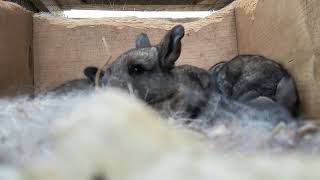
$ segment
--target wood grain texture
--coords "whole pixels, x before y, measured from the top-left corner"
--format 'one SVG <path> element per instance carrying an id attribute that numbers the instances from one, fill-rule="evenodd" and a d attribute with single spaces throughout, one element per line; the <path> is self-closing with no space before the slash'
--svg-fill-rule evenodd
<path id="1" fill-rule="evenodd" d="M 240 0 L 235 10 L 236 14 L 236 19 L 238 43 L 238 49 L 240 54 L 261 54 L 277 61 L 283 65 L 291 72 L 295 79 L 298 87 L 302 103 L 302 111 L 305 117 L 310 118 L 320 118 L 320 26 L 320 0 Z"/>
<path id="2" fill-rule="evenodd" d="M 82 71 L 88 65 L 102 66 L 110 55 L 115 59 L 122 53 L 134 47 L 135 36 L 143 31 L 148 34 L 153 44 L 158 43 L 167 31 L 177 24 L 183 24 L 186 30 L 186 34 L 183 40 L 183 49 L 178 64 L 190 64 L 207 69 L 216 63 L 234 57 L 237 53 L 237 47 L 234 10 L 232 5 L 206 18 L 188 22 L 180 23 L 162 19 L 117 18 L 91 19 L 67 19 L 56 17 L 50 17 L 34 16 L 34 32 L 33 36 L 35 79 L 36 90 L 43 90 L 52 88 L 70 80 L 83 77 Z M 108 50 L 105 49 L 102 42 L 104 36 L 109 46 Z"/>
<path id="3" fill-rule="evenodd" d="M 32 51 L 31 47 L 32 45 L 32 13 L 23 9 L 23 8 L 16 4 L 9 2 L 0 1 L 0 96 L 15 95 L 33 92 L 33 84 L 32 57 L 31 55 Z"/>
<path id="4" fill-rule="evenodd" d="M 228 4 L 234 0 L 114 0 L 110 1 L 106 0 L 54 0 L 64 9 L 94 9 L 129 10 L 203 10 L 216 9 L 214 10 L 220 9 L 224 7 Z M 44 1 L 46 0 L 41 0 Z"/>

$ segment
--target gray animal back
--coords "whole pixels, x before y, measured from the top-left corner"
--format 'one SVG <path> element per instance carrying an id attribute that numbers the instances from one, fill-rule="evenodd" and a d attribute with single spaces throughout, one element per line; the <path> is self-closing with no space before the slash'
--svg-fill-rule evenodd
<path id="1" fill-rule="evenodd" d="M 85 94 L 90 92 L 94 90 L 94 85 L 87 79 L 76 79 L 63 84 L 49 91 L 50 94 L 57 95 L 64 95 L 72 93 L 85 93 Z"/>
<path id="2" fill-rule="evenodd" d="M 230 87 L 219 87 L 222 91 L 228 88 L 231 93 L 229 94 L 233 99 L 237 99 L 249 91 L 254 90 L 262 96 L 266 96 L 274 99 L 275 93 L 276 93 L 277 85 L 283 76 L 287 76 L 287 73 L 280 65 L 273 61 L 262 56 L 252 55 L 242 55 L 238 56 L 227 62 L 225 64 L 221 69 L 217 76 L 218 81 L 228 81 Z M 218 86 L 222 86 L 224 85 L 218 82 Z"/>

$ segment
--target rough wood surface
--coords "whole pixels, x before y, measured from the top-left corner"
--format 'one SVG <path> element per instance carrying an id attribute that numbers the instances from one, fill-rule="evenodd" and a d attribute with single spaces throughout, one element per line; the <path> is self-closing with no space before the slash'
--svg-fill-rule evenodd
<path id="1" fill-rule="evenodd" d="M 232 5 L 225 9 L 214 14 L 206 18 L 184 23 L 161 19 L 118 18 L 90 19 L 66 19 L 59 17 L 52 17 L 34 16 L 34 32 L 33 36 L 34 54 L 35 82 L 36 90 L 40 90 L 49 89 L 69 80 L 83 77 L 82 72 L 85 67 L 91 65 L 102 66 L 110 54 L 114 59 L 122 53 L 134 47 L 135 36 L 139 33 L 146 32 L 154 44 L 158 43 L 165 33 L 176 24 L 183 24 L 186 29 L 186 35 L 183 41 L 183 49 L 178 64 L 192 64 L 204 68 L 208 68 L 220 61 L 232 58 L 237 54 L 237 48 L 234 11 Z M 105 49 L 102 42 L 104 36 L 109 46 L 108 50 Z"/>
<path id="2" fill-rule="evenodd" d="M 32 13 L 25 10 L 23 8 L 16 4 L 9 2 L 0 1 L 0 96 L 12 95 L 16 95 L 22 93 L 28 93 L 33 91 L 33 78 L 31 49 L 32 41 Z"/>
<path id="3" fill-rule="evenodd" d="M 129 10 L 203 10 L 216 9 L 214 10 L 220 9 L 233 1 L 234 0 L 114 0 L 110 1 L 106 0 L 54 0 L 59 4 L 60 4 L 63 9 L 79 9 L 83 8 L 86 9 L 96 9 Z M 41 0 L 44 1 L 46 0 Z"/>
<path id="4" fill-rule="evenodd" d="M 238 44 L 238 49 L 240 54 L 261 54 L 276 60 L 285 66 L 293 75 L 296 80 L 301 98 L 302 102 L 302 110 L 305 116 L 309 118 L 320 118 L 320 7 L 320 0 L 240 0 L 236 9 L 236 17 Z"/>

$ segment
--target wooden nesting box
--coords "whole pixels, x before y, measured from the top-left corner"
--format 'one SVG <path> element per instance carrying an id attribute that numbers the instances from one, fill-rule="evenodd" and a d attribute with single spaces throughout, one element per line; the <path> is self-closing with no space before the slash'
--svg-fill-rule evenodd
<path id="1" fill-rule="evenodd" d="M 13 10 L 13 5 L 1 1 L 0 15 L 0 54 L 2 64 L 0 73 L 2 92 L 9 86 L 19 84 L 34 85 L 36 91 L 49 89 L 69 80 L 83 77 L 82 72 L 83 68 L 90 65 L 102 66 L 106 60 L 110 55 L 114 59 L 123 52 L 134 47 L 134 39 L 137 34 L 143 32 L 148 34 L 153 44 L 158 43 L 165 33 L 176 24 L 185 25 L 186 35 L 183 41 L 182 55 L 178 61 L 179 64 L 190 64 L 207 69 L 218 62 L 227 60 L 239 54 L 260 54 L 280 62 L 289 70 L 296 80 L 301 98 L 303 115 L 308 118 L 320 118 L 320 65 L 320 4 L 320 0 L 239 0 L 205 18 L 179 21 L 170 19 L 109 18 L 95 19 L 68 19 L 60 17 L 44 16 L 36 14 L 32 16 L 20 8 Z M 150 7 L 158 9 L 162 7 L 180 9 L 207 9 L 215 0 L 201 0 L 195 4 L 186 6 L 177 3 L 170 6 L 154 5 Z M 84 8 L 93 7 L 90 0 L 84 1 L 73 0 L 77 7 Z M 72 8 L 70 1 L 59 0 L 62 9 L 68 9 Z M 17 29 L 14 25 L 9 26 L 14 21 L 22 22 Z M 103 46 L 102 38 L 106 39 L 108 45 L 107 49 Z M 128 8 L 135 8 L 135 4 L 129 4 Z M 3 25 L 8 25 L 3 32 Z M 10 34 L 13 41 L 9 43 Z M 19 16 L 13 12 L 24 14 Z M 13 35 L 19 33 L 19 38 Z M 31 52 L 31 40 L 33 40 Z"/>
<path id="2" fill-rule="evenodd" d="M 302 111 L 306 117 L 320 119 L 320 0 L 243 0 L 238 2 L 239 3 L 235 9 L 237 22 L 237 30 L 238 48 L 239 54 L 262 54 L 283 64 L 295 78 L 298 88 L 302 105 Z"/>
<path id="3" fill-rule="evenodd" d="M 177 24 L 183 24 L 186 30 L 186 35 L 183 40 L 183 47 L 181 56 L 177 63 L 180 64 L 192 64 L 204 68 L 208 68 L 219 61 L 232 58 L 237 54 L 235 19 L 233 8 L 230 7 L 203 19 L 194 20 L 190 22 L 175 22 L 170 20 L 160 19 L 119 18 L 85 19 L 67 19 L 59 17 L 46 17 L 35 15 L 34 18 L 33 40 L 34 50 L 35 83 L 37 91 L 53 87 L 73 78 L 81 78 L 83 75 L 82 71 L 86 66 L 91 65 L 102 66 L 107 60 L 110 55 L 115 59 L 122 53 L 130 49 L 134 48 L 136 35 L 142 32 L 148 33 L 152 44 L 158 43 L 168 30 Z M 106 50 L 102 42 L 103 36 L 106 40 L 109 48 Z"/>
<path id="4" fill-rule="evenodd" d="M 29 93 L 33 91 L 33 79 L 32 44 L 32 13 L 24 10 L 24 9 L 17 5 L 12 3 L 0 1 L 0 95 L 14 95 L 22 93 Z"/>

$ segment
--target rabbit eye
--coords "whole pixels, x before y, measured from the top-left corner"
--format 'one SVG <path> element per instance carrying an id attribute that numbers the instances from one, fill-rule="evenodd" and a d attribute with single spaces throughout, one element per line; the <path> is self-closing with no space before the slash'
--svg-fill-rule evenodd
<path id="1" fill-rule="evenodd" d="M 135 64 L 133 65 L 129 65 L 128 69 L 129 75 L 138 75 L 143 73 L 144 71 L 145 73 L 145 67 L 144 69 L 143 65 L 139 64 Z"/>

